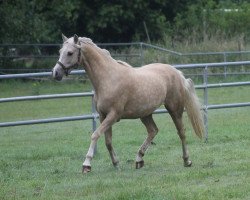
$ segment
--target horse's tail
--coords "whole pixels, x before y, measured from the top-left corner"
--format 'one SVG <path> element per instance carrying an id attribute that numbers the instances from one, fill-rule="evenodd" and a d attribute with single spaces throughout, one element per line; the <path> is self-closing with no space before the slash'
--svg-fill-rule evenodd
<path id="1" fill-rule="evenodd" d="M 201 110 L 201 106 L 198 97 L 197 97 L 193 83 L 191 79 L 185 79 L 184 83 L 185 85 L 185 97 L 184 99 L 185 103 L 185 107 L 186 111 L 196 135 L 200 138 L 202 138 L 204 134 L 205 129 L 203 120 L 203 116 Z"/>

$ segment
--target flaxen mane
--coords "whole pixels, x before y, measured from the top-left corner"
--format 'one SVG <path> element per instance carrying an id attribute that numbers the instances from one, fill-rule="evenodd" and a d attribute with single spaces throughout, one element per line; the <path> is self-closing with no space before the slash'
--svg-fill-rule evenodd
<path id="1" fill-rule="evenodd" d="M 117 62 L 118 63 L 124 66 L 128 67 L 132 67 L 132 66 L 125 62 L 120 60 L 116 60 Z"/>
<path id="2" fill-rule="evenodd" d="M 108 50 L 104 49 L 102 49 L 99 47 L 94 43 L 93 42 L 90 38 L 83 37 L 79 37 L 79 42 L 82 43 L 91 45 L 95 47 L 101 51 L 103 53 L 105 53 L 103 54 L 109 57 L 112 58 L 110 52 Z"/>
<path id="3" fill-rule="evenodd" d="M 91 45 L 95 47 L 101 51 L 105 55 L 113 59 L 111 56 L 110 52 L 108 50 L 104 49 L 103 49 L 99 47 L 94 43 L 93 42 L 90 38 L 83 37 L 79 37 L 79 42 L 82 43 Z M 132 67 L 132 66 L 125 62 L 120 60 L 116 60 L 117 62 L 118 63 L 124 66 L 128 67 Z"/>

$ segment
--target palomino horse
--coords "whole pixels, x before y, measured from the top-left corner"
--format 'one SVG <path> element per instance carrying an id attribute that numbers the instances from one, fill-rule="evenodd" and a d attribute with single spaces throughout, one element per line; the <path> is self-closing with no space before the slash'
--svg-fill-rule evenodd
<path id="1" fill-rule="evenodd" d="M 117 166 L 119 162 L 112 146 L 112 125 L 121 119 L 132 119 L 139 118 L 146 127 L 148 134 L 146 139 L 139 149 L 136 156 L 136 169 L 140 168 L 144 166 L 143 156 L 157 133 L 158 129 L 152 117 L 153 111 L 163 104 L 168 111 L 176 127 L 177 131 L 182 143 L 183 157 L 185 167 L 190 167 L 192 163 L 189 159 L 185 136 L 185 131 L 182 119 L 183 112 L 185 108 L 194 130 L 197 136 L 202 138 L 204 129 L 202 113 L 200 109 L 200 105 L 191 79 L 185 79 L 182 73 L 170 65 L 158 63 L 151 64 L 138 68 L 133 68 L 127 63 L 113 59 L 108 51 L 100 48 L 92 42 L 89 38 L 75 36 L 68 39 L 63 34 L 63 45 L 60 51 L 60 56 L 53 70 L 53 77 L 57 80 L 61 80 L 64 75 L 68 75 L 73 68 L 82 64 L 95 89 L 95 100 L 96 108 L 99 114 L 101 124 L 93 134 L 92 133 L 90 146 L 83 164 L 83 173 L 91 172 L 91 162 L 94 152 L 94 148 L 99 137 L 104 133 L 105 137 L 106 146 L 110 154 L 113 165 Z"/>

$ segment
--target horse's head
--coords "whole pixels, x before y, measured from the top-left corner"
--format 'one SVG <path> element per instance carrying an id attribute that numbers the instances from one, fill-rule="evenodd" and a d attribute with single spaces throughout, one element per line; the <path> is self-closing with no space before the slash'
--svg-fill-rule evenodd
<path id="1" fill-rule="evenodd" d="M 62 80 L 63 76 L 65 75 L 67 76 L 73 68 L 78 66 L 80 63 L 81 51 L 81 47 L 77 35 L 74 35 L 74 37 L 68 38 L 62 34 L 63 44 L 63 45 L 59 52 L 60 54 L 59 59 L 54 67 L 52 71 L 53 78 L 59 81 Z"/>

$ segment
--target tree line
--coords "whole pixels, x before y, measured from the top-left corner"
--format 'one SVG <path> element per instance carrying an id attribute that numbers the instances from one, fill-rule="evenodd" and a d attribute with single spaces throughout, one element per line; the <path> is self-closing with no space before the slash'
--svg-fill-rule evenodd
<path id="1" fill-rule="evenodd" d="M 68 36 L 75 34 L 92 38 L 96 42 L 120 42 L 143 41 L 161 41 L 166 35 L 174 41 L 183 41 L 188 40 L 197 42 L 207 40 L 212 37 L 216 37 L 224 38 L 243 37 L 245 41 L 250 35 L 250 2 L 242 0 L 171 0 L 134 0 L 130 1 L 118 0 L 0 0 L 0 43 L 54 43 L 61 42 L 61 32 Z"/>

